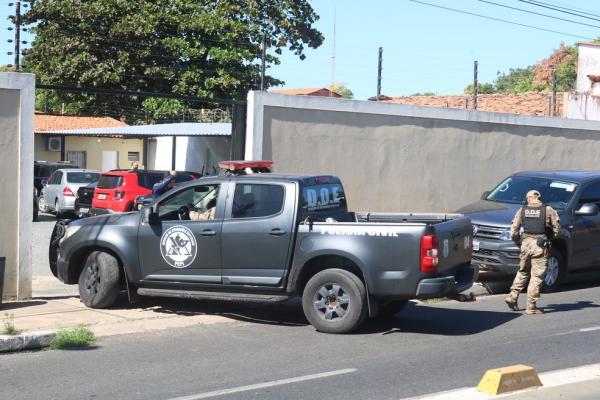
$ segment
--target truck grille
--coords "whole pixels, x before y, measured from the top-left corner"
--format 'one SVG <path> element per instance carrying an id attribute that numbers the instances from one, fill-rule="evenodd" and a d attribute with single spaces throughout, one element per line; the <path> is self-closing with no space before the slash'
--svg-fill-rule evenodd
<path id="1" fill-rule="evenodd" d="M 473 224 L 474 232 L 474 238 L 482 238 L 500 240 L 501 233 L 508 228 L 490 226 L 484 225 Z"/>

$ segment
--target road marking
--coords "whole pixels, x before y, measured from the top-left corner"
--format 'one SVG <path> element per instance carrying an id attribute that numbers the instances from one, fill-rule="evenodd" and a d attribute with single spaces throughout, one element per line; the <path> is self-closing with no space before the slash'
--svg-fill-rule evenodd
<path id="1" fill-rule="evenodd" d="M 596 327 L 583 328 L 578 331 L 582 332 L 588 332 L 600 330 L 600 326 L 596 326 Z"/>
<path id="2" fill-rule="evenodd" d="M 169 400 L 195 400 L 202 399 L 252 390 L 256 390 L 270 387 L 306 381 L 318 379 L 344 374 L 355 372 L 358 370 L 354 369 L 342 369 L 333 371 L 297 377 L 278 380 L 233 388 L 220 390 L 198 394 L 174 398 Z"/>
<path id="3" fill-rule="evenodd" d="M 593 364 L 578 367 L 540 373 L 539 377 L 544 387 L 524 390 L 529 391 L 541 390 L 547 388 L 587 381 L 600 378 L 600 364 Z M 402 399 L 403 400 L 462 400 L 466 399 L 473 400 L 485 400 L 496 399 L 525 391 L 517 391 L 498 395 L 489 395 L 478 391 L 474 388 L 468 387 L 425 395 Z"/>

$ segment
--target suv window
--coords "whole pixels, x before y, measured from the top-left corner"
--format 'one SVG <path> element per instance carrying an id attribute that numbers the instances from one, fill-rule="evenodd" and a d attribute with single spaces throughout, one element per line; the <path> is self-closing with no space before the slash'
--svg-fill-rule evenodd
<path id="1" fill-rule="evenodd" d="M 280 185 L 264 184 L 236 184 L 233 201 L 232 218 L 249 218 L 264 217 L 274 215 L 280 212 L 283 208 L 284 194 L 284 187 Z"/>
<path id="2" fill-rule="evenodd" d="M 164 178 L 168 173 L 156 172 L 138 172 L 137 175 L 138 180 L 138 184 L 143 187 L 148 189 L 152 189 L 154 185 Z M 176 183 L 186 182 L 192 180 L 193 178 L 190 174 L 182 173 L 178 172 L 175 178 Z"/>
<path id="3" fill-rule="evenodd" d="M 90 183 L 95 182 L 99 179 L 99 173 L 81 172 L 67 172 L 67 182 L 71 183 L 82 184 L 86 184 Z"/>
<path id="4" fill-rule="evenodd" d="M 600 182 L 594 182 L 585 188 L 582 193 L 579 200 L 579 204 L 588 203 L 593 203 L 600 204 Z"/>
<path id="5" fill-rule="evenodd" d="M 123 177 L 118 175 L 101 175 L 100 179 L 99 179 L 97 187 L 101 189 L 111 189 L 122 186 L 123 182 Z"/>

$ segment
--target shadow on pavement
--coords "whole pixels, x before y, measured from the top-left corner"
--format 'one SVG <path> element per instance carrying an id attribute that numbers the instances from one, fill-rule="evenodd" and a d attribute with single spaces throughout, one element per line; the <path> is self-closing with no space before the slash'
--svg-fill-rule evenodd
<path id="1" fill-rule="evenodd" d="M 575 303 L 554 304 L 550 304 L 542 307 L 545 313 L 550 313 L 570 311 L 575 311 L 584 309 L 589 308 L 596 308 L 600 307 L 600 305 L 594 303 L 590 301 L 579 301 Z"/>
<path id="2" fill-rule="evenodd" d="M 419 333 L 448 336 L 471 335 L 493 329 L 519 317 L 522 313 L 456 309 L 437 306 L 419 305 L 410 302 L 401 313 L 386 319 L 377 319 L 368 321 L 357 333 L 381 333 L 385 334 L 396 333 Z"/>
<path id="3" fill-rule="evenodd" d="M 0 304 L 0 311 L 12 310 L 21 308 L 46 304 L 48 302 L 46 301 L 34 300 L 32 301 L 23 301 L 11 303 L 4 303 Z"/>

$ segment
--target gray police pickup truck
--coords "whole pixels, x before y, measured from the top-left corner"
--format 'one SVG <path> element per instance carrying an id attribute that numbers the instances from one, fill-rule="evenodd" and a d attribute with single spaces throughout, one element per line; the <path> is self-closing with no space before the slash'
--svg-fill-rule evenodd
<path id="1" fill-rule="evenodd" d="M 600 204 L 600 172 L 576 171 L 529 171 L 515 174 L 505 179 L 494 189 L 483 194 L 481 200 L 458 210 L 471 218 L 474 232 L 473 253 L 473 262 L 480 265 L 480 280 L 487 281 L 513 279 L 519 267 L 519 249 L 510 239 L 510 225 L 517 211 L 523 204 L 526 193 L 530 190 L 536 190 L 540 192 L 543 202 L 556 210 L 561 220 L 561 231 L 558 237 L 553 239 L 548 262 L 548 268 L 545 276 L 543 290 L 549 292 L 558 290 L 566 279 L 580 273 L 597 271 L 600 264 L 600 216 L 597 209 Z"/>
<path id="2" fill-rule="evenodd" d="M 470 220 L 460 215 L 355 213 L 348 211 L 343 187 L 339 179 L 333 176 L 285 175 L 266 173 L 238 175 L 250 163 L 236 162 L 226 176 L 208 177 L 182 184 L 161 196 L 140 211 L 95 217 L 56 224 L 51 240 L 50 266 L 53 273 L 66 284 L 79 284 L 80 299 L 87 307 L 104 308 L 114 304 L 120 291 L 127 290 L 131 302 L 139 295 L 246 301 L 283 301 L 301 295 L 303 310 L 308 320 L 319 332 L 342 333 L 354 330 L 369 316 L 398 312 L 410 299 L 451 296 L 471 287 L 477 275 L 477 268 L 471 264 L 472 232 Z M 190 217 L 210 210 L 214 206 L 214 219 L 190 221 Z"/>

